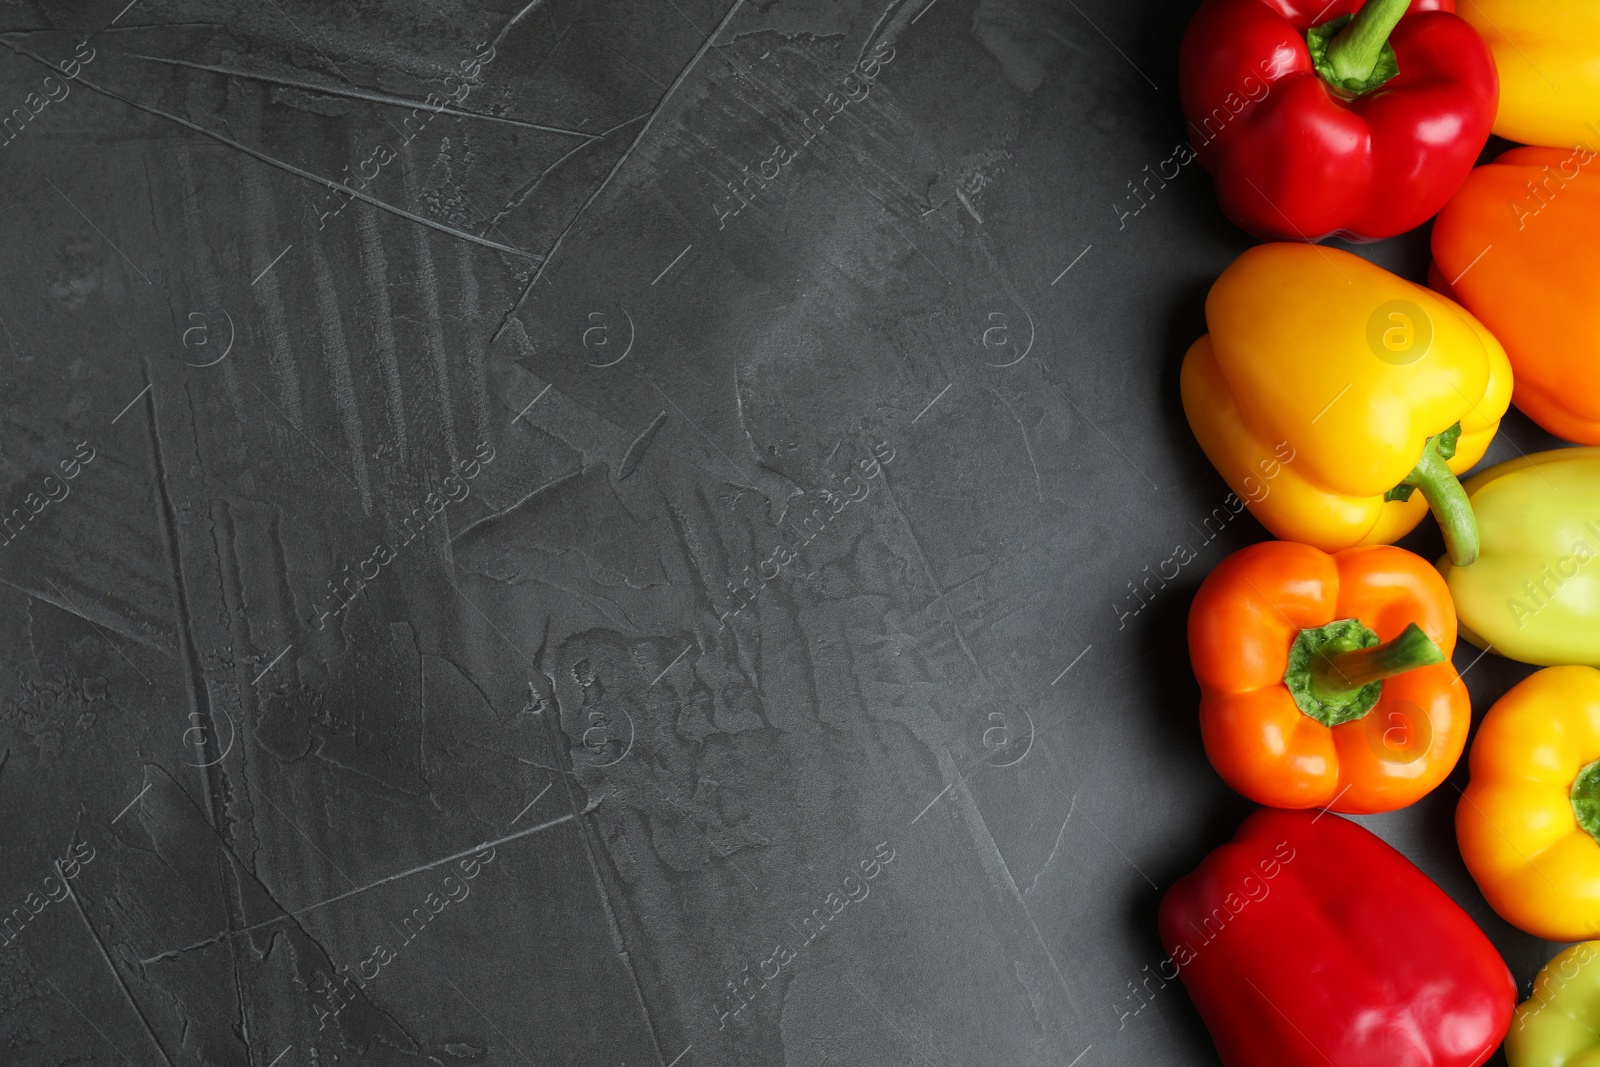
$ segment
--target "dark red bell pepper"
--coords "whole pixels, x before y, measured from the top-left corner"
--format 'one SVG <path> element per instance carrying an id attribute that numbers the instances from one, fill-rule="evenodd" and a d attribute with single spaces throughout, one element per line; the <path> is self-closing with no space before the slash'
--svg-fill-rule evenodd
<path id="1" fill-rule="evenodd" d="M 1450 0 L 1253 0 L 1206 0 L 1190 24 L 1180 50 L 1180 88 L 1189 134 L 1199 160 L 1213 174 L 1221 207 L 1235 223 L 1263 240 L 1317 240 L 1333 235 L 1356 241 L 1378 240 L 1413 229 L 1437 213 L 1465 180 L 1487 140 L 1498 106 L 1499 80 L 1491 54 L 1475 30 L 1456 14 Z"/>
<path id="2" fill-rule="evenodd" d="M 1365 829 L 1334 814 L 1262 809 L 1247 819 L 1232 842 L 1217 849 L 1167 893 L 1159 910 L 1162 941 L 1208 1027 L 1226 1067 L 1477 1067 L 1489 1058 L 1508 1030 L 1517 994 L 1513 979 L 1498 953 L 1468 915 L 1406 858 Z"/>

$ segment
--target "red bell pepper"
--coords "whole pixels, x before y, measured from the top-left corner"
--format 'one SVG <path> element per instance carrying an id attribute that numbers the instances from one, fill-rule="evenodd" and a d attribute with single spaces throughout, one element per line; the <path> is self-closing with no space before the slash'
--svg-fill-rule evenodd
<path id="1" fill-rule="evenodd" d="M 1197 157 L 1213 175 L 1222 210 L 1241 227 L 1264 240 L 1317 240 L 1333 235 L 1360 242 L 1390 237 L 1416 227 L 1438 212 L 1464 181 L 1487 140 L 1498 107 L 1499 79 L 1492 57 L 1476 31 L 1456 14 L 1450 0 L 1241 0 L 1206 0 L 1188 27 L 1180 52 L 1180 91 Z"/>
<path id="2" fill-rule="evenodd" d="M 1247 819 L 1232 842 L 1217 849 L 1167 892 L 1160 909 L 1161 936 L 1227 1067 L 1475 1067 L 1490 1058 L 1509 1028 L 1516 999 L 1515 983 L 1498 953 L 1468 915 L 1406 858 L 1365 829 L 1334 814 L 1261 809 Z"/>

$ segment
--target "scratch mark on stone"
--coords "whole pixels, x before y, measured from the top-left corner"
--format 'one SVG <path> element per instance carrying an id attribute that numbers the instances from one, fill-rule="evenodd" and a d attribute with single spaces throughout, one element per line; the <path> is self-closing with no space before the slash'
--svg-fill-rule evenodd
<path id="1" fill-rule="evenodd" d="M 480 292 L 472 251 L 466 244 L 456 243 L 452 246 L 457 254 L 456 263 L 459 274 L 460 295 L 459 302 L 462 321 L 472 326 L 471 335 L 464 340 L 468 373 L 467 395 L 472 416 L 475 440 L 482 442 L 490 440 L 491 398 L 486 359 L 487 345 L 476 329 L 481 319 Z"/>
<path id="2" fill-rule="evenodd" d="M 251 282 L 252 287 L 260 281 L 293 246 L 292 243 L 283 249 Z"/>
<path id="3" fill-rule="evenodd" d="M 980 861 L 998 881 L 1003 881 L 1006 890 L 1021 910 L 1036 943 L 1048 962 L 1072 1009 L 1078 1010 L 1077 1000 L 1044 939 L 1033 917 L 1025 899 L 979 807 L 967 791 L 963 790 L 955 798 L 958 808 L 962 811 L 980 855 Z M 941 762 L 948 760 L 948 756 L 941 755 Z"/>
<path id="4" fill-rule="evenodd" d="M 59 995 L 90 1025 L 100 1037 L 115 1050 L 120 1058 L 131 1066 L 131 1062 L 115 1043 L 86 1015 L 60 989 L 47 975 L 46 980 Z"/>
<path id="5" fill-rule="evenodd" d="M 963 190 L 958 187 L 955 191 L 956 197 L 965 208 L 981 226 L 983 223 L 983 219 Z"/>
<path id="6" fill-rule="evenodd" d="M 333 180 L 315 174 L 179 116 L 133 100 L 84 78 L 80 74 L 74 81 L 88 89 L 138 110 L 167 120 L 216 141 L 259 161 L 353 198 L 357 199 L 417 224 L 493 250 L 527 260 L 540 261 L 542 257 L 528 251 L 507 246 L 416 214 Z M 0 44 L 55 71 L 56 67 L 47 60 L 0 37 Z"/>
<path id="7" fill-rule="evenodd" d="M 658 682 L 695 646 L 692 643 L 684 648 L 652 681 L 647 688 L 653 687 Z"/>
<path id="8" fill-rule="evenodd" d="M 69 613 L 102 630 L 107 629 L 116 634 L 156 652 L 169 656 L 173 654 L 172 649 L 164 647 L 145 635 L 118 627 L 108 621 L 103 629 L 98 623 L 66 599 L 64 592 L 57 588 L 60 599 L 53 598 L 39 591 L 27 588 L 4 576 L 0 576 L 0 583 L 14 589 L 32 599 Z"/>
<path id="9" fill-rule="evenodd" d="M 323 86 L 265 74 L 210 65 L 172 58 L 130 53 L 129 58 L 199 70 L 245 80 L 253 80 L 303 91 L 343 97 L 410 110 L 423 109 L 462 118 L 495 122 L 592 141 L 601 136 L 567 128 L 447 106 L 436 107 L 423 101 L 357 88 L 345 89 L 334 86 Z"/>
<path id="10" fill-rule="evenodd" d="M 885 474 L 883 484 L 885 494 L 904 526 L 907 537 L 916 554 L 930 588 L 937 594 L 935 602 L 941 609 L 951 627 L 955 641 L 980 678 L 987 684 L 987 679 L 968 642 L 948 604 L 943 602 L 945 590 L 941 588 L 931 564 L 903 510 L 896 500 Z"/>
<path id="11" fill-rule="evenodd" d="M 153 382 L 149 382 L 145 387 L 133 400 L 120 411 L 118 415 L 111 420 L 113 425 L 117 422 L 147 393 L 153 388 Z"/>
<path id="12" fill-rule="evenodd" d="M 1091 643 L 1071 661 L 1065 669 L 1052 681 L 1051 686 L 1056 685 L 1076 664 L 1093 647 Z"/>
<path id="13" fill-rule="evenodd" d="M 660 273 L 650 284 L 652 287 L 660 281 L 687 253 L 693 246 L 692 242 L 682 250 Z"/>
<path id="14" fill-rule="evenodd" d="M 601 49 L 622 62 L 648 80 L 660 90 L 664 92 L 667 86 L 658 79 L 654 77 L 602 42 L 596 42 Z"/>
<path id="15" fill-rule="evenodd" d="M 641 113 L 597 135 L 594 141 L 589 141 L 575 147 L 560 157 L 543 170 L 529 185 L 513 194 L 511 198 L 492 219 L 491 226 L 497 225 L 507 214 L 519 207 L 534 193 L 547 177 L 574 155 L 588 148 L 596 141 L 603 140 L 618 130 L 648 117 L 648 113 Z"/>
<path id="16" fill-rule="evenodd" d="M 574 214 L 541 259 L 533 276 L 491 339 L 491 343 L 497 341 L 512 321 L 572 230 L 620 171 L 648 134 L 655 121 L 699 62 L 711 48 L 713 43 L 742 7 L 744 0 L 734 0 L 727 13 L 680 72 L 649 114 L 635 139 L 617 160 L 612 169 Z"/>
<path id="17" fill-rule="evenodd" d="M 193 951 L 219 944 L 229 939 L 297 917 L 366 892 L 370 890 L 450 863 L 469 856 L 572 821 L 595 810 L 600 804 L 600 799 L 593 799 L 585 809 L 575 814 L 567 814 L 461 851 L 376 880 L 319 902 L 296 909 L 279 916 L 228 932 L 224 932 L 191 944 L 161 952 L 140 961 L 143 966 L 175 958 Z"/>
<path id="18" fill-rule="evenodd" d="M 362 205 L 357 212 L 357 230 L 361 241 L 360 252 L 368 295 L 374 310 L 372 317 L 378 361 L 384 387 L 385 404 L 390 432 L 394 437 L 401 468 L 409 466 L 409 449 L 404 406 L 404 394 L 393 324 L 392 309 L 389 293 L 387 255 L 376 224 L 376 211 L 369 205 Z"/>
<path id="19" fill-rule="evenodd" d="M 513 16 L 512 16 L 492 41 L 492 47 L 497 50 L 509 32 L 519 24 L 523 19 L 536 10 L 543 4 L 544 0 L 531 0 Z"/>
<path id="20" fill-rule="evenodd" d="M 155 24 L 136 24 L 124 27 L 110 25 L 91 32 L 88 36 L 92 38 L 104 34 L 142 32 L 154 29 L 166 30 L 199 28 L 216 29 L 229 29 L 229 24 L 211 21 L 174 21 Z M 38 28 L 17 28 L 0 30 L 0 35 L 13 36 L 62 35 L 65 31 L 58 27 L 51 26 Z"/>
<path id="21" fill-rule="evenodd" d="M 878 36 L 886 21 L 890 19 L 901 5 L 901 0 L 893 0 L 884 9 L 865 38 L 857 62 L 857 67 L 865 59 L 869 50 Z"/>
<path id="22" fill-rule="evenodd" d="M 541 72 L 545 66 L 560 48 L 573 29 L 579 24 L 578 20 L 572 20 L 559 35 L 555 43 L 541 59 L 526 70 L 524 77 L 531 77 L 536 73 Z M 555 29 L 554 16 L 550 16 L 551 30 Z M 548 16 L 550 10 L 546 8 Z"/>
<path id="23" fill-rule="evenodd" d="M 662 410 L 645 430 L 641 432 L 629 446 L 619 466 L 617 480 L 622 481 L 631 476 L 637 469 L 644 455 L 667 419 L 667 412 Z"/>
<path id="24" fill-rule="evenodd" d="M 1075 809 L 1076 793 L 1074 793 L 1069 804 L 1069 811 L 1060 828 L 1057 837 L 1050 853 L 1024 893 L 1025 898 L 1033 893 L 1037 887 L 1039 881 L 1047 872 L 1060 850 L 1069 823 Z"/>
<path id="25" fill-rule="evenodd" d="M 45 182 L 105 241 L 148 285 L 154 285 L 148 277 L 113 241 L 69 198 L 47 177 L 44 177 Z"/>
<path id="26" fill-rule="evenodd" d="M 46 576 L 46 580 L 61 598 L 62 604 L 67 605 L 65 610 L 89 623 L 96 631 L 105 643 L 151 686 L 154 684 L 149 679 L 106 634 L 104 630 L 82 611 L 70 606 L 71 602 L 66 594 L 54 580 Z M 48 603 L 56 603 L 38 594 L 30 594 Z"/>
<path id="27" fill-rule="evenodd" d="M 121 973 L 117 968 L 97 931 L 90 920 L 70 880 L 63 875 L 59 862 L 56 866 L 57 877 L 66 885 L 70 897 L 79 916 L 94 942 L 102 959 L 111 971 L 123 996 L 139 1019 L 147 1035 L 168 1067 L 174 1067 L 168 1054 L 157 1039 L 149 1020 L 132 995 Z"/>
<path id="28" fill-rule="evenodd" d="M 1150 485 L 1159 492 L 1159 487 L 1139 468 L 1133 462 L 1097 423 L 1093 422 L 1061 387 L 1047 377 L 1046 381 L 1064 398 L 1084 422 L 1088 423 L 1123 459 L 1126 463 Z M 1040 366 L 1048 373 L 1050 368 L 1040 359 Z"/>
<path id="29" fill-rule="evenodd" d="M 944 273 L 896 224 L 893 217 L 887 206 L 857 181 L 850 179 L 869 201 L 879 208 L 888 224 L 905 243 L 924 260 L 947 285 L 953 284 Z"/>
<path id="30" fill-rule="evenodd" d="M 1036 460 L 1025 428 L 1020 418 L 1010 404 L 998 391 L 991 390 L 1008 412 L 1016 423 L 1021 434 L 1036 486 L 1036 494 L 1039 502 L 1043 503 L 1042 484 Z"/>
<path id="31" fill-rule="evenodd" d="M 918 821 L 947 793 L 953 788 L 954 783 L 946 785 L 934 799 L 911 821 L 912 826 Z"/>
<path id="32" fill-rule="evenodd" d="M 658 1059 L 665 1059 L 656 1023 L 649 1009 L 637 971 L 622 935 L 621 928 L 596 856 L 596 842 L 592 838 L 593 831 L 589 820 L 581 817 L 594 810 L 599 801 L 593 799 L 580 814 L 573 781 L 576 776 L 568 767 L 563 767 L 561 780 L 572 816 L 578 819 L 586 856 L 598 901 L 606 917 L 608 930 L 613 946 L 629 977 L 635 996 L 635 1005 L 647 1028 Z M 554 715 L 543 716 L 545 728 L 554 752 L 565 753 L 564 737 L 558 726 L 560 710 L 557 706 Z M 536 671 L 547 686 L 554 705 L 554 683 L 542 669 Z M 570 756 L 564 758 L 570 763 Z"/>
<path id="33" fill-rule="evenodd" d="M 277 275 L 268 273 L 259 289 L 252 287 L 252 294 L 259 304 L 266 320 L 268 345 L 267 360 L 273 379 L 277 382 L 280 400 L 295 422 L 303 418 L 302 390 Z M 260 168 L 246 167 L 244 177 L 247 208 L 246 213 L 252 256 L 258 260 L 268 254 L 270 249 L 268 231 L 276 229 L 276 212 Z"/>
<path id="34" fill-rule="evenodd" d="M 866 996 L 853 981 L 846 977 L 845 982 L 856 992 L 858 997 L 878 1014 L 917 1054 L 930 1067 L 935 1067 L 932 1061 L 923 1051 L 920 1044 L 916 1042 L 876 1004 L 870 1000 Z"/>
<path id="35" fill-rule="evenodd" d="M 655 383 L 651 381 L 651 385 L 685 421 L 692 428 L 702 437 L 706 442 L 729 466 L 739 477 L 744 477 L 743 473 L 730 457 L 685 414 Z M 747 482 L 736 482 L 736 484 L 755 492 L 760 493 L 760 488 Z"/>
<path id="36" fill-rule="evenodd" d="M 457 437 L 450 374 L 450 361 L 445 350 L 438 279 L 427 234 L 413 229 L 417 277 L 416 288 L 421 296 L 427 349 L 434 371 L 434 388 L 444 434 L 446 450 L 452 469 L 459 460 L 460 454 Z M 402 176 L 407 194 L 414 203 L 419 199 L 419 186 L 414 155 L 408 146 L 401 151 Z"/>
<path id="37" fill-rule="evenodd" d="M 521 1058 L 528 1067 L 533 1067 L 533 1061 L 497 1026 L 478 1007 L 455 983 L 446 977 L 445 982 L 501 1037 Z"/>
<path id="38" fill-rule="evenodd" d="M 508 825 L 514 824 L 517 821 L 541 799 L 552 787 L 553 783 L 547 783 L 545 787 L 537 794 L 529 804 L 512 819 Z"/>
<path id="39" fill-rule="evenodd" d="M 352 878 L 329 857 L 301 827 L 292 819 L 264 792 L 258 792 L 254 794 L 264 801 L 288 823 L 295 832 L 349 884 L 353 887 L 357 885 Z"/>
<path id="40" fill-rule="evenodd" d="M 369 473 L 367 469 L 364 432 L 336 283 L 325 250 L 320 242 L 313 242 L 311 253 L 316 299 L 319 315 L 324 356 L 333 387 L 331 391 L 349 447 L 353 473 L 357 483 L 363 511 L 370 514 L 373 502 Z"/>

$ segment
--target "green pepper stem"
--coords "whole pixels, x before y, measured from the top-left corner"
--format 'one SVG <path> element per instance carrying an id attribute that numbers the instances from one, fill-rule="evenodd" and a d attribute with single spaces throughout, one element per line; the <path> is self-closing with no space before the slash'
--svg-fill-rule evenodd
<path id="1" fill-rule="evenodd" d="M 1578 823 L 1590 836 L 1600 843 L 1600 761 L 1595 761 L 1585 766 L 1576 777 L 1570 791 L 1570 802 Z"/>
<path id="2" fill-rule="evenodd" d="M 1327 61 L 1340 79 L 1365 79 L 1372 75 L 1390 35 L 1409 7 L 1410 0 L 1367 0 L 1360 11 L 1329 43 L 1326 55 Z"/>
<path id="3" fill-rule="evenodd" d="M 1476 560 L 1479 550 L 1479 535 L 1475 516 L 1465 490 L 1439 450 L 1439 437 L 1429 439 L 1415 468 L 1402 484 L 1413 486 L 1421 491 L 1440 526 L 1451 562 L 1458 567 L 1468 566 Z"/>
<path id="4" fill-rule="evenodd" d="M 1441 663 L 1445 658 L 1442 652 L 1420 627 L 1411 622 L 1397 637 L 1386 643 L 1316 656 L 1310 663 L 1311 689 L 1319 701 L 1330 703 L 1346 699 L 1358 693 L 1366 686 L 1420 667 Z"/>

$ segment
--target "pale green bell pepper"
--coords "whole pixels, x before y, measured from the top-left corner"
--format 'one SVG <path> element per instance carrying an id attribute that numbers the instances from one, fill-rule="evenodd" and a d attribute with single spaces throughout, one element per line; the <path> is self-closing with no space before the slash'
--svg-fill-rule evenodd
<path id="1" fill-rule="evenodd" d="M 1481 554 L 1471 567 L 1453 567 L 1446 560 L 1439 563 L 1456 604 L 1461 636 L 1476 646 L 1516 660 L 1545 666 L 1576 665 L 1600 666 L 1600 447 L 1574 447 L 1525 456 L 1496 466 L 1464 482 L 1480 532 Z"/>
<path id="2" fill-rule="evenodd" d="M 1600 1067 L 1600 941 L 1590 941 L 1572 946 L 1553 958 L 1538 974 L 1531 998 L 1518 1007 L 1504 1045 L 1509 1067 Z"/>

